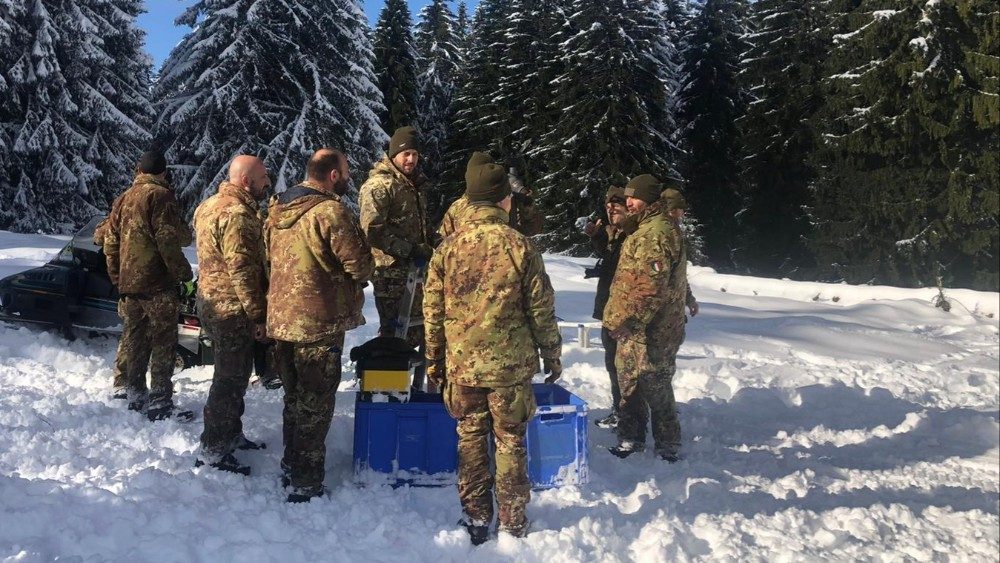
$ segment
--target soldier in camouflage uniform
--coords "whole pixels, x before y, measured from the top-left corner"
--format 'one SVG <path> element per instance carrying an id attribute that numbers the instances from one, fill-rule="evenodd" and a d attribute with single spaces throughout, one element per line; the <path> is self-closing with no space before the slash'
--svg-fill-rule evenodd
<path id="1" fill-rule="evenodd" d="M 611 287 L 610 298 L 604 310 L 604 325 L 618 343 L 616 365 L 619 375 L 620 393 L 618 432 L 619 444 L 610 451 L 621 458 L 644 449 L 647 417 L 651 418 L 656 453 L 664 460 L 672 462 L 678 459 L 681 442 L 680 428 L 672 386 L 672 378 L 676 369 L 676 354 L 684 339 L 686 318 L 684 308 L 689 294 L 686 275 L 686 253 L 678 225 L 664 210 L 669 205 L 683 209 L 683 198 L 675 197 L 669 201 L 661 199 L 662 184 L 651 175 L 641 175 L 631 180 L 625 190 L 627 208 L 638 218 L 638 229 L 623 242 L 619 264 Z"/>
<path id="2" fill-rule="evenodd" d="M 598 320 L 602 320 L 621 253 L 622 243 L 628 235 L 635 231 L 637 224 L 634 218 L 626 218 L 624 187 L 611 186 L 605 196 L 605 209 L 608 219 L 608 225 L 603 224 L 602 220 L 587 223 L 583 231 L 590 237 L 593 249 L 600 259 L 593 317 Z M 612 412 L 606 417 L 594 423 L 603 428 L 616 428 L 618 419 L 618 406 L 621 397 L 618 382 L 618 374 L 615 364 L 617 352 L 617 341 L 610 336 L 610 331 L 602 326 L 601 337 L 605 352 L 605 364 L 609 375 L 612 398 Z"/>
<path id="3" fill-rule="evenodd" d="M 217 193 L 200 204 L 194 215 L 199 265 L 198 295 L 197 300 L 200 319 L 214 346 L 214 376 L 204 411 L 204 427 L 198 464 L 207 463 L 219 469 L 249 475 L 250 468 L 239 463 L 233 454 L 235 449 L 258 449 L 263 446 L 244 437 L 241 419 L 245 407 L 244 397 L 253 365 L 254 342 L 266 339 L 267 286 L 266 259 L 263 238 L 263 219 L 257 203 L 266 196 L 270 183 L 264 163 L 254 156 L 239 155 L 230 164 L 228 179 L 220 184 Z"/>
<path id="4" fill-rule="evenodd" d="M 512 208 L 509 217 L 509 225 L 522 234 L 529 237 L 542 233 L 543 216 L 534 206 L 530 191 L 523 184 L 512 171 L 508 176 L 512 186 Z M 437 232 L 442 239 L 455 232 L 469 211 L 471 204 L 467 196 L 465 194 L 450 205 L 444 216 Z M 481 164 L 495 164 L 493 158 L 488 154 L 476 151 L 472 155 L 467 165 L 466 178 L 468 184 L 469 172 Z"/>
<path id="5" fill-rule="evenodd" d="M 414 127 L 401 127 L 392 136 L 386 156 L 374 166 L 360 191 L 361 225 L 372 248 L 376 269 L 372 279 L 376 304 L 380 320 L 379 336 L 393 336 L 410 266 L 424 266 L 434 250 L 426 218 L 426 193 L 428 180 L 419 169 L 420 145 Z M 423 327 L 414 327 L 408 334 L 408 340 L 416 347 L 423 342 Z M 414 317 L 419 317 L 422 298 L 419 292 L 415 296 L 411 312 Z"/>
<path id="6" fill-rule="evenodd" d="M 496 498 L 499 509 L 499 529 L 520 537 L 529 531 L 525 510 L 530 497 L 530 484 L 526 473 L 525 429 L 536 408 L 530 380 L 539 367 L 539 354 L 552 382 L 561 372 L 561 339 L 554 313 L 554 293 L 540 255 L 526 238 L 508 226 L 510 190 L 507 174 L 496 164 L 484 164 L 472 170 L 466 194 L 472 206 L 461 225 L 435 252 L 429 267 L 423 311 L 426 328 L 427 378 L 443 387 L 445 404 L 452 416 L 458 420 L 459 450 L 459 496 L 465 515 L 463 522 L 474 544 L 485 542 L 492 519 L 494 478 L 491 474 L 487 440 L 491 432 L 495 440 Z"/>
<path id="7" fill-rule="evenodd" d="M 172 376 L 177 342 L 177 327 L 180 304 L 177 285 L 192 279 L 192 268 L 180 249 L 191 243 L 191 231 L 183 221 L 175 197 L 166 180 L 166 163 L 162 154 L 150 152 L 142 156 L 133 185 L 116 202 L 103 233 L 103 244 L 109 277 L 120 292 L 119 313 L 123 320 L 123 331 L 116 361 L 125 371 L 130 410 L 145 410 L 150 421 L 173 416 L 186 421 L 194 415 L 188 411 L 176 412 L 173 402 Z M 145 376 L 148 364 L 152 382 L 147 392 Z"/>
<path id="8" fill-rule="evenodd" d="M 267 316 L 267 335 L 277 340 L 275 354 L 285 389 L 283 421 L 284 454 L 282 461 L 286 484 L 292 486 L 288 502 L 305 502 L 324 493 L 326 438 L 332 418 L 335 396 L 341 377 L 341 356 L 346 331 L 364 324 L 362 289 L 375 267 L 371 250 L 356 219 L 340 198 L 347 190 L 349 178 L 347 158 L 338 151 L 323 148 L 314 154 L 307 166 L 307 180 L 281 193 L 269 211 L 265 229 L 266 243 L 270 253 L 271 269 Z"/>
<path id="9" fill-rule="evenodd" d="M 113 398 L 123 400 L 128 399 L 127 386 L 127 356 L 123 355 L 117 355 L 113 370 Z M 110 218 L 121 204 L 122 196 L 120 195 L 113 203 L 111 212 L 95 228 L 92 240 L 95 246 L 103 247 L 105 238 L 110 228 Z M 141 363 L 148 364 L 150 352 L 148 345 L 137 351 L 134 355 Z M 145 361 L 140 359 L 145 357 Z"/>

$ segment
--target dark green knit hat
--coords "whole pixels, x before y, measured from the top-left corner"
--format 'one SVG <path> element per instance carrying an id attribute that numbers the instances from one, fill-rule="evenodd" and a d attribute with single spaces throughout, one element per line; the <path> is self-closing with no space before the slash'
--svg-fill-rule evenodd
<path id="1" fill-rule="evenodd" d="M 605 204 L 610 203 L 613 198 L 617 198 L 624 201 L 625 197 L 625 193 L 624 188 L 616 186 L 611 186 L 608 190 L 605 197 Z"/>
<path id="2" fill-rule="evenodd" d="M 403 151 L 413 149 L 419 152 L 422 150 L 416 128 L 412 126 L 405 126 L 397 129 L 392 135 L 387 153 L 390 158 L 394 158 L 398 154 Z"/>
<path id="3" fill-rule="evenodd" d="M 656 202 L 659 198 L 663 188 L 662 184 L 652 175 L 648 174 L 644 174 L 631 179 L 625 187 L 625 196 L 640 199 L 650 204 Z"/>
<path id="4" fill-rule="evenodd" d="M 470 202 L 482 202 L 495 203 L 499 202 L 511 194 L 511 186 L 506 172 L 502 166 L 491 164 L 483 164 L 468 170 L 466 175 L 467 179 L 466 196 Z"/>
<path id="5" fill-rule="evenodd" d="M 687 205 L 686 200 L 683 195 L 679 190 L 672 188 L 668 188 L 662 192 L 660 198 L 666 211 L 677 209 L 687 210 Z"/>
<path id="6" fill-rule="evenodd" d="M 474 151 L 468 162 L 465 176 L 466 184 L 467 185 L 471 184 L 472 171 L 479 166 L 485 164 L 495 164 L 494 159 L 487 153 L 478 151 Z"/>

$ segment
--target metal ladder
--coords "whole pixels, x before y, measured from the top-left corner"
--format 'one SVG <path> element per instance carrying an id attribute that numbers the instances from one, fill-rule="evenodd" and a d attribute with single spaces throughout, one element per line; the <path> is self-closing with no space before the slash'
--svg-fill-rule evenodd
<path id="1" fill-rule="evenodd" d="M 422 310 L 417 316 L 412 316 L 413 303 L 418 290 L 422 292 L 424 287 L 426 276 L 426 264 L 419 267 L 412 265 L 409 270 L 403 295 L 400 301 L 400 306 L 396 322 L 395 337 L 406 340 L 410 329 L 415 326 L 423 326 Z M 425 368 L 422 363 L 413 367 L 413 374 L 412 387 L 419 390 L 424 389 Z M 422 358 L 424 345 L 421 341 L 417 348 Z"/>

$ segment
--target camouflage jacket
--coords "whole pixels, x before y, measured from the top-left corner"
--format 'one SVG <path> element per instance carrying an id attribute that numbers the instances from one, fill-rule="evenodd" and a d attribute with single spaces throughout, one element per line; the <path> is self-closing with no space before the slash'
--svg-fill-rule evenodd
<path id="1" fill-rule="evenodd" d="M 485 387 L 504 387 L 527 382 L 539 369 L 539 350 L 543 358 L 558 358 L 561 354 L 561 339 L 554 312 L 554 292 L 540 255 L 526 238 L 508 226 L 508 214 L 494 206 L 472 206 L 463 224 L 435 252 L 429 264 L 423 304 L 427 358 L 432 361 L 445 358 L 447 381 L 461 385 Z"/>
<path id="2" fill-rule="evenodd" d="M 165 291 L 176 291 L 178 283 L 190 280 L 193 275 L 191 266 L 181 249 L 192 242 L 192 233 L 183 220 L 174 194 L 166 182 L 149 175 L 141 174 L 136 177 L 132 186 L 122 194 L 114 204 L 106 225 L 101 230 L 109 277 L 122 295 L 149 295 Z"/>
<path id="3" fill-rule="evenodd" d="M 263 238 L 263 220 L 253 197 L 244 190 L 227 182 L 222 182 L 217 193 L 200 204 L 194 215 L 199 270 L 198 289 L 198 307 L 204 321 L 219 321 L 243 314 L 255 323 L 265 322 L 267 308 L 266 297 L 267 286 L 266 259 Z"/>
<path id="4" fill-rule="evenodd" d="M 356 219 L 337 196 L 323 191 L 321 187 L 309 181 L 280 193 L 269 211 L 265 229 L 266 244 L 270 254 L 270 282 L 268 295 L 267 328 L 270 337 L 284 341 L 310 343 L 364 324 L 362 288 L 374 270 L 372 252 Z"/>
<path id="5" fill-rule="evenodd" d="M 427 244 L 431 242 L 427 230 L 425 185 L 426 177 L 420 174 L 412 180 L 399 171 L 389 158 L 385 157 L 374 166 L 360 191 L 361 225 L 371 246 L 377 268 L 396 268 L 406 270 L 409 266 L 409 258 L 412 248 L 422 243 Z"/>
<path id="6" fill-rule="evenodd" d="M 620 258 L 611 287 L 609 300 L 604 310 L 603 322 L 606 329 L 613 331 L 626 326 L 632 330 L 636 339 L 660 341 L 670 335 L 683 331 L 686 320 L 684 309 L 688 293 L 686 273 L 686 253 L 681 235 L 673 221 L 660 211 L 660 203 L 653 203 L 640 216 L 637 230 L 626 238 L 622 246 Z"/>
<path id="7" fill-rule="evenodd" d="M 525 200 L 520 198 L 514 198 L 512 202 L 512 209 L 509 221 L 510 226 L 525 236 L 533 236 L 542 232 L 543 217 L 536 209 Z M 437 231 L 442 239 L 454 233 L 464 221 L 472 206 L 469 200 L 463 195 L 449 206 Z"/>

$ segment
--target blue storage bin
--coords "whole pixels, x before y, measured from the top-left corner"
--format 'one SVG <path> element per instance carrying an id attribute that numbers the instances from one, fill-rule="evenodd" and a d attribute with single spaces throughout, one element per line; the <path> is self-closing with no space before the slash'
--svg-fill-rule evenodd
<path id="1" fill-rule="evenodd" d="M 355 471 L 363 481 L 430 486 L 452 484 L 456 481 L 457 463 L 457 444 L 456 421 L 447 413 L 440 395 L 414 392 L 408 403 L 356 401 L 354 452 Z M 587 440 L 587 404 L 581 399 L 556 384 L 534 384 L 534 390 L 539 409 L 527 427 L 528 475 L 534 487 L 539 489 L 587 483 L 589 479 Z"/>

